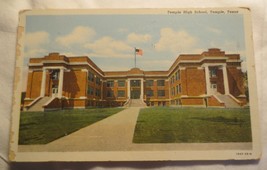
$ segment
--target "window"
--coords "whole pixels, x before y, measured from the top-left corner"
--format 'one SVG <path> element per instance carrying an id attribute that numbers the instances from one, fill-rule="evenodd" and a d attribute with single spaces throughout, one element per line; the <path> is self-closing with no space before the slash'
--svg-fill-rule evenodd
<path id="1" fill-rule="evenodd" d="M 146 86 L 153 86 L 154 80 L 146 80 Z"/>
<path id="2" fill-rule="evenodd" d="M 118 97 L 125 97 L 125 91 L 123 90 L 118 90 Z"/>
<path id="3" fill-rule="evenodd" d="M 146 96 L 149 97 L 150 97 L 154 96 L 153 91 L 154 90 L 147 90 L 146 92 Z"/>
<path id="4" fill-rule="evenodd" d="M 114 87 L 114 81 L 107 81 L 107 87 Z"/>
<path id="5" fill-rule="evenodd" d="M 171 79 L 171 84 L 175 83 L 174 82 L 174 76 L 172 76 Z"/>
<path id="6" fill-rule="evenodd" d="M 165 80 L 157 80 L 157 86 L 164 86 L 165 84 Z"/>
<path id="7" fill-rule="evenodd" d="M 179 87 L 180 86 L 176 85 L 176 94 L 179 94 Z"/>
<path id="8" fill-rule="evenodd" d="M 52 85 L 52 94 L 57 94 L 58 92 L 58 85 Z"/>
<path id="9" fill-rule="evenodd" d="M 94 74 L 93 73 L 89 71 L 88 74 L 88 80 L 94 82 Z"/>
<path id="10" fill-rule="evenodd" d="M 95 96 L 96 96 L 100 97 L 101 93 L 99 89 L 96 89 L 95 92 Z"/>
<path id="11" fill-rule="evenodd" d="M 50 72 L 51 78 L 53 80 L 58 80 L 59 76 L 59 70 L 52 70 L 51 74 Z"/>
<path id="12" fill-rule="evenodd" d="M 164 97 L 165 95 L 165 91 L 163 90 L 158 90 L 158 96 L 160 97 Z"/>
<path id="13" fill-rule="evenodd" d="M 119 80 L 118 83 L 118 87 L 125 87 L 125 80 Z"/>
<path id="14" fill-rule="evenodd" d="M 108 90 L 107 93 L 107 97 L 113 97 L 114 96 L 114 92 L 112 90 Z"/>
<path id="15" fill-rule="evenodd" d="M 181 105 L 181 100 L 179 99 L 176 100 L 176 105 Z"/>
<path id="16" fill-rule="evenodd" d="M 182 88 L 180 83 L 178 86 L 178 93 L 182 93 Z"/>
<path id="17" fill-rule="evenodd" d="M 210 86 L 210 88 L 215 89 L 217 89 L 217 84 L 213 83 L 211 83 Z"/>
<path id="18" fill-rule="evenodd" d="M 215 68 L 211 68 L 210 71 L 210 77 L 216 77 L 217 75 L 217 69 Z"/>
<path id="19" fill-rule="evenodd" d="M 175 74 L 175 79 L 178 80 L 180 79 L 180 70 L 178 70 Z"/>
<path id="20" fill-rule="evenodd" d="M 88 86 L 87 93 L 89 95 L 94 95 L 94 89 L 90 86 Z"/>
<path id="21" fill-rule="evenodd" d="M 131 80 L 130 83 L 131 87 L 140 87 L 141 83 L 141 81 L 139 80 Z"/>
<path id="22" fill-rule="evenodd" d="M 96 77 L 96 84 L 99 85 L 101 84 L 100 79 L 99 77 Z"/>
<path id="23" fill-rule="evenodd" d="M 174 86 L 171 90 L 172 94 L 173 97 L 175 94 L 175 88 Z"/>

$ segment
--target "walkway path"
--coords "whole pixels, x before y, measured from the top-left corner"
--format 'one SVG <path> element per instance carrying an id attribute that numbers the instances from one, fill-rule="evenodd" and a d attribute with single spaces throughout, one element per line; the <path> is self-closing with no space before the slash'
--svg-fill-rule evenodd
<path id="1" fill-rule="evenodd" d="M 81 129 L 67 136 L 54 141 L 46 145 L 42 145 L 20 146 L 21 151 L 25 150 L 52 151 L 83 151 L 88 150 L 92 151 L 117 150 L 127 150 L 130 145 L 131 145 L 135 127 L 140 108 L 141 107 L 130 107 L 118 113 L 100 121 L 91 125 Z"/>
<path id="2" fill-rule="evenodd" d="M 208 143 L 210 144 L 202 143 L 179 143 L 157 144 L 138 144 L 132 143 L 133 136 L 136 123 L 140 108 L 141 107 L 130 107 L 118 113 L 100 121 L 91 125 L 81 129 L 65 137 L 63 137 L 48 144 L 44 145 L 19 145 L 19 152 L 60 152 L 65 151 L 69 152 L 74 151 L 160 151 L 160 150 L 164 151 L 171 150 L 169 151 L 178 150 L 195 150 L 216 149 L 221 150 L 230 149 L 251 149 L 252 145 L 251 143 Z"/>

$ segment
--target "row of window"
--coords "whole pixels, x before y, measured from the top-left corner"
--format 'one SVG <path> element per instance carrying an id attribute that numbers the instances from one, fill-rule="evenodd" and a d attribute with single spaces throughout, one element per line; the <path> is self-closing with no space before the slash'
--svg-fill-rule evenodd
<path id="1" fill-rule="evenodd" d="M 94 91 L 94 88 L 90 86 L 88 86 L 87 93 L 88 95 L 92 95 L 96 94 L 94 95 L 100 97 L 101 95 L 101 91 L 99 89 L 95 89 Z M 95 92 L 95 93 L 94 94 L 94 92 Z"/>
<path id="2" fill-rule="evenodd" d="M 155 85 L 154 84 L 154 80 L 146 80 L 146 85 L 147 87 Z M 157 80 L 157 86 L 165 86 L 165 80 Z"/>
<path id="3" fill-rule="evenodd" d="M 171 92 L 172 96 L 177 95 L 175 94 L 180 94 L 182 91 L 181 84 L 179 84 L 174 87 L 172 87 Z"/>
<path id="4" fill-rule="evenodd" d="M 125 97 L 125 91 L 123 90 L 118 90 L 118 92 L 117 96 L 120 97 Z M 108 90 L 107 93 L 107 97 L 114 97 L 114 91 L 112 90 Z"/>
<path id="5" fill-rule="evenodd" d="M 96 79 L 96 84 L 99 85 L 101 84 L 101 79 L 98 77 L 95 78 L 95 75 L 91 72 L 89 70 L 88 75 L 88 80 L 92 82 Z M 51 74 L 51 78 L 54 80 L 57 80 L 58 78 L 59 70 L 54 70 L 49 74 Z M 140 80 L 131 80 L 131 86 L 140 86 L 141 82 Z M 154 86 L 154 80 L 146 80 L 146 86 Z M 157 86 L 165 86 L 165 80 L 157 80 Z M 121 87 L 125 87 L 125 80 L 118 80 L 118 86 Z M 114 80 L 110 80 L 108 81 L 107 82 L 107 87 L 114 87 Z M 176 80 L 180 79 L 180 73 L 179 71 L 175 73 Z M 171 81 L 172 83 L 174 80 L 174 76 L 172 76 Z"/>
<path id="6" fill-rule="evenodd" d="M 146 96 L 149 97 L 153 97 L 154 95 L 154 91 L 152 90 L 146 90 Z M 165 90 L 158 90 L 157 92 L 157 96 L 160 97 L 164 97 L 165 95 Z"/>
<path id="7" fill-rule="evenodd" d="M 166 102 L 164 101 L 160 102 L 162 101 L 155 102 L 151 101 L 153 102 L 146 102 L 148 106 L 155 106 L 153 105 L 162 106 L 166 106 Z"/>
<path id="8" fill-rule="evenodd" d="M 101 91 L 99 89 L 95 89 L 89 86 L 87 92 L 88 95 L 94 95 L 94 91 L 95 92 L 95 96 L 96 96 L 100 97 L 101 95 Z M 165 90 L 158 90 L 157 92 L 157 96 L 160 97 L 164 97 L 165 95 Z M 146 90 L 146 93 L 147 97 L 153 97 L 154 95 L 154 91 L 152 90 Z M 125 97 L 125 90 L 118 90 L 117 95 L 119 97 Z M 106 96 L 107 97 L 114 97 L 114 91 L 112 90 L 108 90 Z"/>
<path id="9" fill-rule="evenodd" d="M 95 78 L 93 73 L 89 71 L 88 74 L 88 80 L 92 82 L 94 82 L 94 78 Z M 100 78 L 98 77 L 96 77 L 96 84 L 99 85 L 101 84 Z"/>
<path id="10" fill-rule="evenodd" d="M 176 72 L 175 73 L 171 78 L 171 84 L 172 84 L 176 81 L 180 80 L 180 70 L 179 70 Z"/>
<path id="11" fill-rule="evenodd" d="M 93 73 L 89 71 L 88 74 L 88 80 L 92 82 L 96 79 L 96 84 L 100 85 L 101 83 L 101 81 L 99 77 L 95 77 Z M 136 86 L 140 87 L 141 83 L 141 81 L 139 80 L 131 80 L 131 86 L 134 87 L 138 87 Z M 149 87 L 154 86 L 154 80 L 146 80 L 146 86 Z M 114 87 L 114 80 L 109 80 L 108 82 L 107 80 L 106 87 Z M 125 87 L 125 80 L 118 80 L 118 87 Z M 157 80 L 157 86 L 165 86 L 165 80 Z"/>
<path id="12" fill-rule="evenodd" d="M 157 92 L 157 96 L 160 97 L 164 97 L 165 95 L 165 90 L 158 90 Z M 154 95 L 154 91 L 152 90 L 147 90 L 146 93 L 147 97 L 153 97 Z M 123 90 L 118 90 L 118 95 L 116 96 L 121 97 L 125 97 L 125 91 Z M 114 92 L 113 90 L 109 90 L 108 92 L 107 90 L 107 97 L 114 97 Z"/>
<path id="13" fill-rule="evenodd" d="M 131 86 L 138 87 L 140 86 L 141 81 L 139 80 L 134 80 L 132 81 L 131 82 Z M 154 80 L 146 80 L 146 85 L 147 87 L 154 86 Z M 118 80 L 118 87 L 125 87 L 125 80 Z M 157 86 L 165 86 L 165 80 L 157 80 Z M 107 87 L 114 87 L 114 82 L 113 80 L 109 80 L 108 82 L 107 80 Z"/>
<path id="14" fill-rule="evenodd" d="M 118 87 L 125 87 L 125 80 L 118 80 Z M 107 86 L 108 87 L 114 87 L 114 81 L 113 80 L 107 81 L 106 87 Z"/>

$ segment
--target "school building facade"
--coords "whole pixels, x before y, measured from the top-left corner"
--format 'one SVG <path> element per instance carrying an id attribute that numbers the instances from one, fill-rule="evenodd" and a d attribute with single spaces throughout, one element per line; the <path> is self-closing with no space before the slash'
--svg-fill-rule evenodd
<path id="1" fill-rule="evenodd" d="M 200 54 L 188 54 L 178 56 L 170 68 L 165 71 L 144 71 L 138 68 L 133 68 L 127 71 L 102 71 L 91 59 L 86 56 L 72 57 L 67 57 L 58 53 L 52 53 L 42 58 L 30 58 L 26 94 L 23 107 L 27 110 L 44 110 L 64 108 L 108 107 L 127 106 L 131 100 L 139 100 L 147 106 L 187 106 L 210 107 L 241 107 L 247 103 L 243 83 L 243 74 L 241 70 L 241 62 L 239 54 L 228 54 L 216 48 L 213 48 Z"/>

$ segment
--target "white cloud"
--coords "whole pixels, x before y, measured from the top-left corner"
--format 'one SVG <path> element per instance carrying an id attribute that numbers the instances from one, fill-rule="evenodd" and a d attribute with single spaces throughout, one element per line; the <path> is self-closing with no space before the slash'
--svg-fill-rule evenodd
<path id="1" fill-rule="evenodd" d="M 25 36 L 25 46 L 30 49 L 37 48 L 38 48 L 43 45 L 49 43 L 49 33 L 48 33 L 44 31 L 41 31 L 37 32 L 27 33 Z"/>
<path id="2" fill-rule="evenodd" d="M 146 60 L 142 61 L 140 65 L 143 65 L 141 66 L 146 67 L 146 70 L 164 70 L 164 71 L 169 69 L 171 65 L 172 65 L 174 61 L 170 60 L 172 59 L 168 60 L 164 60 L 163 59 L 159 60 Z M 156 65 L 157 67 L 155 68 L 154 66 Z"/>
<path id="3" fill-rule="evenodd" d="M 223 32 L 222 31 L 216 28 L 212 27 L 207 27 L 207 30 L 218 35 L 219 35 Z"/>
<path id="4" fill-rule="evenodd" d="M 34 49 L 30 49 L 26 50 L 24 56 L 29 58 L 38 57 L 42 57 L 47 54 L 50 53 L 46 50 L 41 48 L 32 48 Z"/>
<path id="5" fill-rule="evenodd" d="M 234 53 L 239 53 L 240 55 L 244 55 L 245 53 L 244 49 L 241 48 L 243 47 L 241 47 L 239 42 L 235 41 L 224 41 L 224 44 L 222 46 L 228 54 L 229 52 Z"/>
<path id="6" fill-rule="evenodd" d="M 170 28 L 162 28 L 160 32 L 160 37 L 159 41 L 155 44 L 155 49 L 158 51 L 170 51 L 174 53 L 183 52 L 188 51 L 188 50 L 193 48 L 196 45 L 197 39 L 189 34 L 188 32 L 184 31 L 176 31 Z"/>
<path id="7" fill-rule="evenodd" d="M 131 69 L 130 67 L 125 66 L 121 66 L 117 67 L 119 66 L 109 65 L 104 65 L 103 68 L 104 68 L 103 71 L 127 71 Z"/>
<path id="8" fill-rule="evenodd" d="M 24 55 L 26 57 L 32 58 L 33 57 L 39 57 L 44 55 L 48 52 L 44 48 L 45 45 L 49 44 L 50 40 L 50 34 L 44 31 L 39 31 L 37 32 L 27 33 L 25 36 L 25 45 L 26 49 Z"/>
<path id="9" fill-rule="evenodd" d="M 142 34 L 130 33 L 127 37 L 127 41 L 130 43 L 143 43 L 147 42 L 151 40 L 151 35 L 147 34 Z"/>
<path id="10" fill-rule="evenodd" d="M 79 26 L 78 26 L 74 28 L 72 32 L 64 36 L 60 36 L 56 38 L 56 41 L 57 43 L 66 47 L 68 47 L 75 44 L 82 44 L 88 42 L 90 42 L 95 35 L 96 34 L 95 30 L 89 27 Z"/>
<path id="11" fill-rule="evenodd" d="M 71 57 L 81 56 L 85 56 L 89 55 L 87 54 L 82 51 L 80 53 L 66 52 L 60 52 L 61 55 L 66 55 L 64 56 Z"/>
<path id="12" fill-rule="evenodd" d="M 243 54 L 245 52 L 243 51 L 241 46 L 240 46 L 239 42 L 235 41 L 231 41 L 227 40 L 224 41 L 212 41 L 209 43 L 210 47 L 214 47 L 219 48 L 223 51 L 225 51 L 225 52 L 230 54 L 231 53 L 240 53 L 241 50 Z"/>
<path id="13" fill-rule="evenodd" d="M 123 41 L 115 40 L 112 37 L 106 36 L 97 40 L 92 43 L 88 43 L 84 46 L 87 48 L 93 51 L 92 52 L 89 56 L 100 57 L 108 57 L 123 58 L 127 58 L 132 56 L 131 53 L 133 53 L 133 48 L 124 42 Z"/>
<path id="14" fill-rule="evenodd" d="M 126 28 L 119 28 L 118 31 L 120 33 L 124 33 L 128 32 L 128 29 Z"/>

